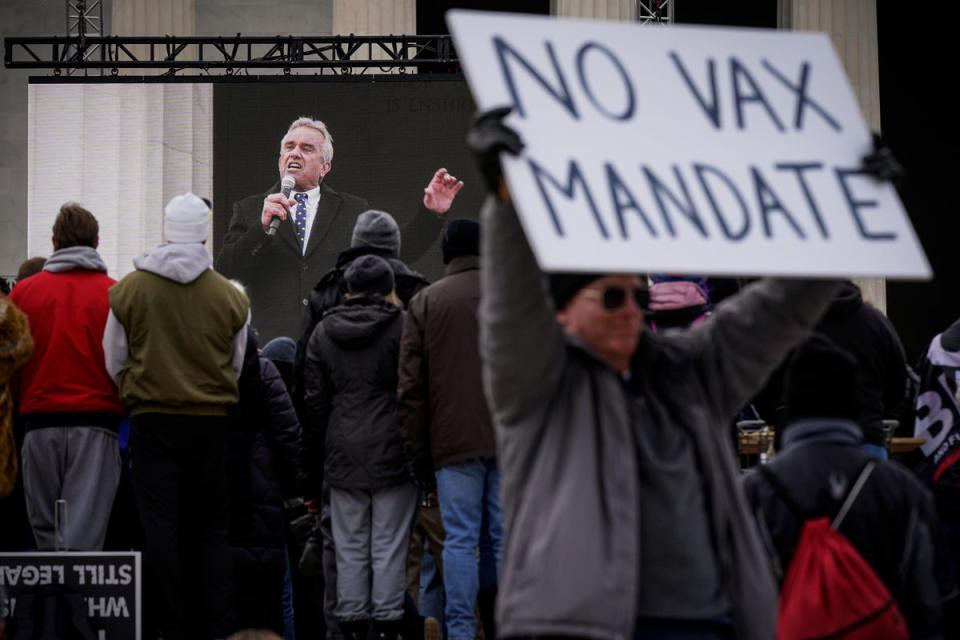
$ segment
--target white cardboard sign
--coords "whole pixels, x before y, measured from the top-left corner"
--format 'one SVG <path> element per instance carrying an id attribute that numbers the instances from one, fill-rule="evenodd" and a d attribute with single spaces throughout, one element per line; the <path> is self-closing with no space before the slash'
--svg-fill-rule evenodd
<path id="1" fill-rule="evenodd" d="M 832 45 L 825 34 L 748 29 L 659 26 L 451 10 L 446 16 L 469 84 L 480 110 L 506 105 L 514 107 L 506 122 L 519 133 L 527 146 L 519 157 L 502 157 L 511 193 L 539 262 L 545 270 L 618 271 L 761 275 L 931 277 L 930 267 L 894 189 L 859 172 L 860 157 L 871 149 L 870 135 Z"/>

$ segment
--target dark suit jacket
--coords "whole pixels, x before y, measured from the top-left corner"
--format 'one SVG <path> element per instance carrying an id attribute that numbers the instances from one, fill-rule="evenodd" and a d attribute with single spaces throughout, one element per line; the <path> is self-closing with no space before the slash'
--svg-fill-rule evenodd
<path id="1" fill-rule="evenodd" d="M 358 215 L 371 208 L 365 199 L 336 191 L 322 183 L 320 187 L 321 196 L 309 237 L 306 252 L 301 251 L 290 217 L 281 224 L 276 235 L 271 239 L 263 232 L 260 222 L 263 200 L 268 194 L 280 192 L 278 183 L 268 192 L 247 197 L 235 203 L 229 226 L 214 266 L 225 277 L 240 281 L 246 288 L 251 300 L 252 324 L 257 330 L 260 345 L 279 335 L 297 338 L 302 315 L 313 287 L 325 272 L 334 266 L 339 253 L 350 246 L 353 228 Z M 402 259 L 412 262 L 421 257 L 438 235 L 443 223 L 439 217 L 421 206 L 415 216 L 401 230 Z"/>

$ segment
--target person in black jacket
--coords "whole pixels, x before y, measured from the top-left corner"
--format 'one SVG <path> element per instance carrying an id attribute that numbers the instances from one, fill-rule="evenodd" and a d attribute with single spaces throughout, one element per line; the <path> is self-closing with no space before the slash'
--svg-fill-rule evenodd
<path id="1" fill-rule="evenodd" d="M 324 469 L 323 480 L 330 486 L 330 508 L 337 569 L 337 613 L 344 636 L 356 640 L 365 638 L 370 620 L 377 638 L 394 640 L 403 614 L 405 562 L 417 490 L 409 480 L 403 451 L 396 402 L 399 345 L 404 317 L 395 293 L 393 270 L 381 257 L 369 255 L 356 259 L 344 273 L 348 291 L 345 303 L 327 312 L 310 338 L 307 352 L 305 397 L 309 419 L 303 463 Z"/>
<path id="2" fill-rule="evenodd" d="M 281 601 L 285 569 L 283 501 L 297 494 L 296 464 L 300 441 L 300 425 L 280 373 L 270 360 L 258 355 L 257 343 L 250 333 L 240 378 L 240 402 L 232 411 L 227 447 L 227 469 L 229 485 L 229 536 L 236 583 L 236 599 L 239 628 L 265 628 L 283 634 L 283 619 Z"/>
<path id="3" fill-rule="evenodd" d="M 402 244 L 401 232 L 395 220 L 388 212 L 369 210 L 359 215 L 354 226 L 349 247 L 339 254 L 335 266 L 322 276 L 311 292 L 308 305 L 301 324 L 294 368 L 294 401 L 300 411 L 303 393 L 303 379 L 307 345 L 317 324 L 326 312 L 342 303 L 347 289 L 344 275 L 350 265 L 358 258 L 365 255 L 375 255 L 384 259 L 390 266 L 394 277 L 394 287 L 398 298 L 405 308 L 413 296 L 430 284 L 422 275 L 410 269 L 399 257 Z"/>
<path id="4" fill-rule="evenodd" d="M 895 418 L 906 394 L 907 380 L 907 368 L 904 351 L 898 335 L 889 319 L 880 311 L 864 301 L 859 287 L 850 280 L 842 282 L 830 306 L 816 329 L 846 351 L 856 360 L 861 382 L 858 398 L 858 420 L 863 431 L 864 447 L 874 456 L 885 460 L 887 456 L 884 419 Z M 775 424 L 782 422 L 785 367 L 781 367 L 773 376 L 757 399 L 756 405 L 762 416 Z"/>
<path id="5" fill-rule="evenodd" d="M 744 488 L 778 579 L 783 579 L 806 519 L 836 516 L 850 488 L 872 456 L 863 449 L 858 396 L 861 382 L 856 359 L 822 334 L 817 334 L 795 354 L 787 374 L 786 402 L 781 454 L 762 472 L 754 472 L 745 477 Z M 930 494 L 909 471 L 894 462 L 878 462 L 839 529 L 869 564 L 891 592 L 907 622 L 912 638 L 941 637 L 944 603 L 956 598 L 956 588 Z"/>
<path id="6" fill-rule="evenodd" d="M 334 267 L 323 276 L 312 291 L 307 309 L 303 316 L 293 372 L 293 400 L 301 420 L 305 419 L 306 411 L 303 404 L 305 363 L 308 343 L 315 328 L 325 313 L 343 302 L 347 289 L 344 275 L 352 262 L 365 255 L 375 255 L 384 259 L 390 266 L 394 277 L 394 288 L 404 308 L 413 296 L 430 283 L 400 260 L 401 232 L 393 217 L 388 213 L 371 209 L 360 214 L 354 226 L 349 248 L 341 252 Z M 329 512 L 329 492 L 318 478 L 322 469 L 303 464 L 302 482 L 307 491 L 306 503 L 317 515 L 316 527 L 306 544 L 299 563 L 300 570 L 305 575 L 316 575 L 322 572 L 324 584 L 324 616 L 331 638 L 341 638 L 339 625 L 334 611 L 336 607 L 336 566 Z"/>

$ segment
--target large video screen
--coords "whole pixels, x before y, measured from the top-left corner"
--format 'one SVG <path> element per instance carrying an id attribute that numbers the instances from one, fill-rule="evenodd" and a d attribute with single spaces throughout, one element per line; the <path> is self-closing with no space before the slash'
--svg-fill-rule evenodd
<path id="1" fill-rule="evenodd" d="M 361 209 L 355 206 L 312 225 L 311 239 L 323 239 L 322 251 L 298 244 L 291 225 L 283 225 L 274 240 L 267 240 L 259 228 L 260 201 L 279 184 L 279 146 L 291 122 L 302 116 L 325 121 L 334 142 L 332 169 L 322 181 L 337 193 L 358 196 L 351 202 L 392 213 L 402 231 L 400 256 L 432 283 L 444 274 L 440 250 L 442 222 L 420 209 L 424 190 L 436 170 L 442 167 L 465 182 L 446 218 L 477 218 L 486 191 L 464 140 L 475 107 L 463 78 L 382 75 L 317 78 L 252 77 L 206 82 L 189 79 L 32 79 L 29 92 L 28 255 L 49 256 L 52 223 L 64 201 L 77 201 L 95 214 L 100 222 L 100 252 L 112 276 L 119 279 L 134 269 L 136 257 L 163 241 L 163 207 L 173 197 L 188 191 L 213 200 L 214 215 L 206 244 L 218 270 L 245 285 L 253 303 L 253 321 L 263 339 L 296 335 L 310 290 L 350 244 L 353 225 Z M 229 265 L 221 261 L 235 202 L 251 197 L 257 211 L 251 211 L 248 240 L 264 246 L 237 248 Z M 284 241 L 290 250 L 279 255 Z"/>
<path id="2" fill-rule="evenodd" d="M 392 213 L 401 227 L 416 214 L 426 186 L 434 172 L 442 166 L 466 183 L 448 216 L 477 218 L 485 190 L 463 140 L 475 107 L 464 80 L 425 80 L 387 77 L 376 80 L 347 78 L 334 81 L 300 82 L 261 82 L 216 84 L 213 93 L 213 134 L 214 246 L 219 246 L 228 226 L 234 203 L 245 197 L 269 192 L 279 181 L 278 159 L 281 140 L 291 122 L 302 115 L 325 121 L 335 143 L 331 172 L 325 176 L 324 183 L 336 190 L 365 198 L 372 207 Z M 411 266 L 432 281 L 442 275 L 438 236 L 429 250 Z M 428 239 L 404 238 L 406 244 Z"/>

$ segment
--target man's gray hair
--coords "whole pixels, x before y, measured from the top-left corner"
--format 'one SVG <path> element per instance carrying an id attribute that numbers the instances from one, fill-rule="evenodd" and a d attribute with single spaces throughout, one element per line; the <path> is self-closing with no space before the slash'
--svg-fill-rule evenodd
<path id="1" fill-rule="evenodd" d="M 322 158 L 326 162 L 332 162 L 333 154 L 333 140 L 324 122 L 308 117 L 304 116 L 298 118 L 292 122 L 288 129 L 287 134 L 299 127 L 306 127 L 311 128 L 319 132 L 323 135 L 324 139 L 321 149 Z"/>

